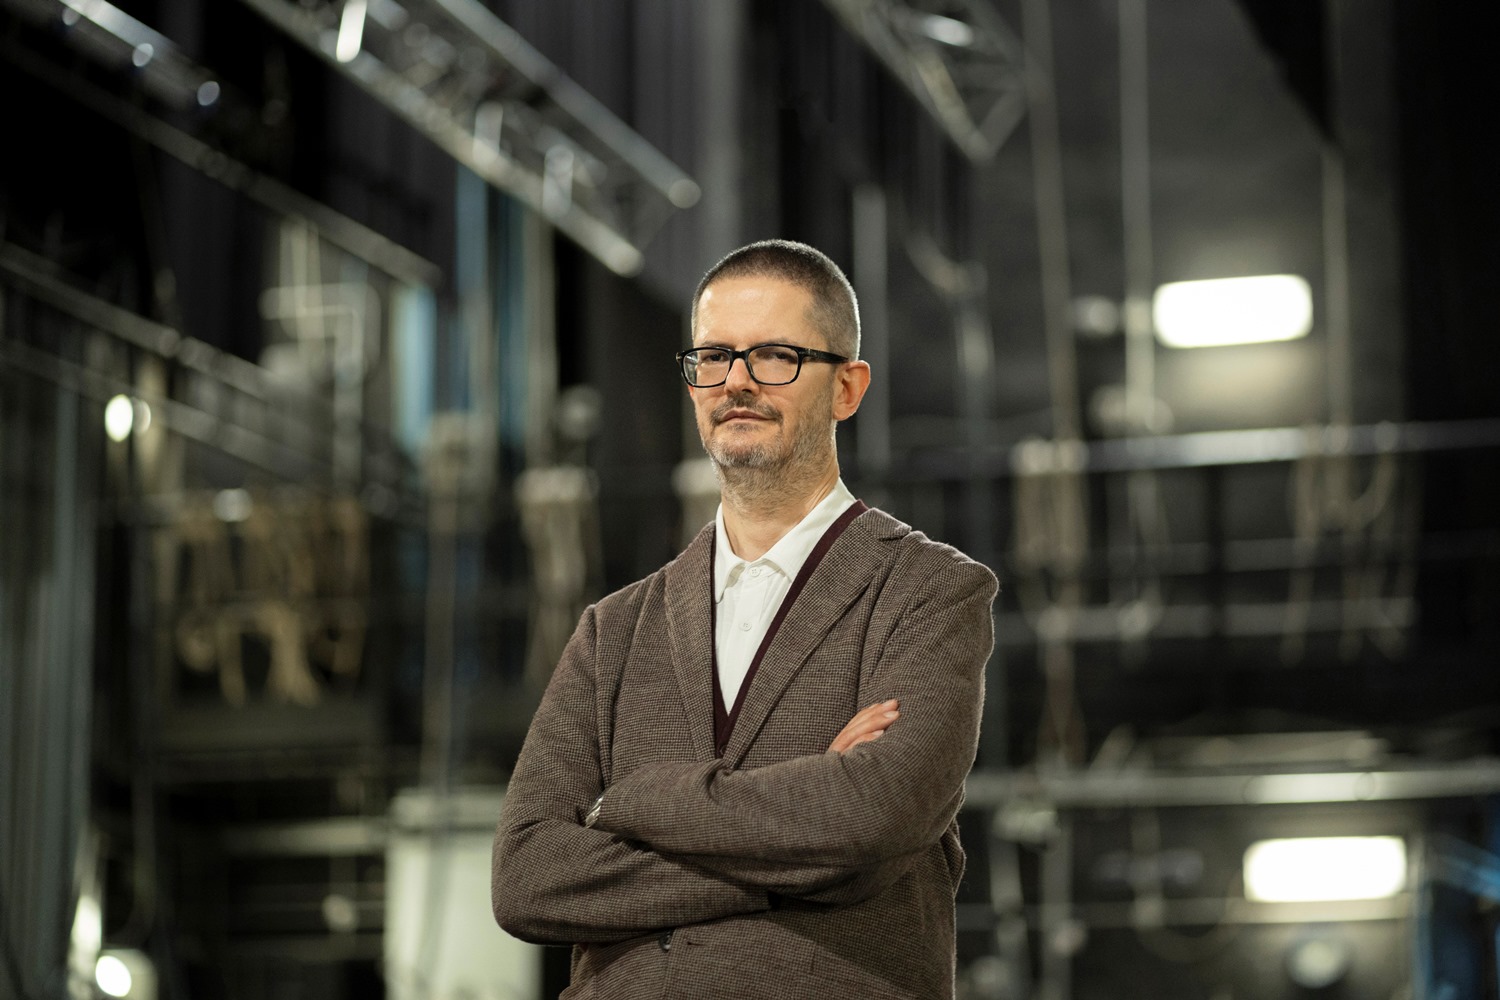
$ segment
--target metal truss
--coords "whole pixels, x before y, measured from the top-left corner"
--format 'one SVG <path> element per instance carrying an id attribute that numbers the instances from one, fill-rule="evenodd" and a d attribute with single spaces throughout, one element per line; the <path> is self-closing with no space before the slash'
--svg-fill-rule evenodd
<path id="1" fill-rule="evenodd" d="M 68 43 L 102 65 L 132 71 L 141 89 L 174 110 L 213 107 L 220 97 L 220 86 L 213 76 L 187 58 L 169 39 L 103 0 L 0 0 L 0 5 L 35 25 L 58 28 Z"/>
<path id="2" fill-rule="evenodd" d="M 1048 773 L 977 771 L 970 775 L 966 788 L 966 806 L 986 808 L 1027 808 L 1040 804 L 1062 809 L 1251 806 L 1281 804 L 1392 801 L 1485 796 L 1500 793 L 1500 758 L 1479 757 L 1464 761 L 1415 761 L 1382 769 L 1328 772 L 1216 773 L 1159 769 L 1077 770 Z"/>
<path id="3" fill-rule="evenodd" d="M 929 112 L 969 159 L 978 163 L 990 161 L 1024 115 L 1027 104 L 1022 45 L 988 0 L 824 0 L 827 6 L 879 57 Z"/>
<path id="4" fill-rule="evenodd" d="M 178 125 L 190 124 L 192 116 L 173 116 L 165 112 L 197 111 L 206 116 L 243 115 L 244 97 L 187 56 L 168 39 L 103 0 L 0 0 L 0 7 L 35 25 L 52 31 L 96 66 L 128 73 L 136 89 L 113 89 L 113 79 L 103 82 L 28 47 L 23 36 L 9 32 L 0 37 L 0 58 L 173 158 L 278 215 L 307 225 L 336 245 L 387 274 L 407 283 L 434 287 L 442 280 L 440 267 L 377 232 L 233 158 L 220 144 L 204 141 Z"/>
<path id="5" fill-rule="evenodd" d="M 617 273 L 631 275 L 642 269 L 644 246 L 674 211 L 694 205 L 700 195 L 699 185 L 475 0 L 243 0 L 248 6 L 313 51 L 489 183 L 526 203 Z"/>
<path id="6" fill-rule="evenodd" d="M 11 369 L 56 385 L 101 404 L 120 393 L 147 403 L 155 424 L 279 481 L 317 486 L 339 483 L 336 431 L 340 422 L 332 401 L 313 391 L 278 384 L 265 368 L 96 297 L 73 284 L 56 264 L 13 244 L 0 239 L 0 293 L 36 303 L 78 321 L 83 329 L 101 332 L 133 358 L 150 358 L 168 367 L 170 390 L 145 393 L 127 373 L 137 367 L 134 361 L 122 367 L 116 351 L 79 361 L 48 345 L 28 341 L 19 325 L 15 334 L 0 327 L 0 370 Z M 364 422 L 356 425 L 363 502 L 379 515 L 418 525 L 425 521 L 426 497 L 413 490 L 410 462 L 386 429 Z"/>

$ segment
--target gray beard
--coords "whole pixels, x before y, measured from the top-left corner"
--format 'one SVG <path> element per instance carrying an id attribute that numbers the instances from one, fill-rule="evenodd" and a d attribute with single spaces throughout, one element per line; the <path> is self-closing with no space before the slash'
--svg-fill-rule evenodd
<path id="1" fill-rule="evenodd" d="M 704 441 L 705 449 L 713 463 L 723 493 L 732 499 L 735 506 L 748 513 L 768 513 L 780 508 L 788 499 L 799 500 L 816 486 L 832 459 L 833 445 L 833 423 L 824 426 L 812 421 L 804 424 L 785 452 L 765 443 L 748 449 L 736 449 Z"/>

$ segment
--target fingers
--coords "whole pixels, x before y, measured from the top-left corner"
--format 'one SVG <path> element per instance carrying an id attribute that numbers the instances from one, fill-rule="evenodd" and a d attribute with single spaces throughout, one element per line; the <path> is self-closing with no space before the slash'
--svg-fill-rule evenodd
<path id="1" fill-rule="evenodd" d="M 886 702 L 870 706 L 858 713 L 847 727 L 846 731 L 853 729 L 856 735 L 870 736 L 882 731 L 899 716 L 898 704 L 894 698 Z"/>
<path id="2" fill-rule="evenodd" d="M 885 729 L 878 729 L 854 738 L 849 745 L 849 750 L 862 743 L 869 742 L 879 738 L 884 734 Z"/>
<path id="3" fill-rule="evenodd" d="M 899 703 L 897 699 L 892 699 L 869 706 L 857 713 L 836 737 L 829 747 L 829 752 L 845 752 L 858 744 L 878 738 L 899 716 Z"/>

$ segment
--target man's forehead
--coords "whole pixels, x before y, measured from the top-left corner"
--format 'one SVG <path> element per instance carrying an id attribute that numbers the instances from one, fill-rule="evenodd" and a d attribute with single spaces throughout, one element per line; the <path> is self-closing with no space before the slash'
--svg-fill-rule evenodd
<path id="1" fill-rule="evenodd" d="M 739 298 L 789 298 L 811 299 L 811 293 L 801 284 L 774 274 L 732 274 L 719 276 L 704 287 L 699 300 L 700 304 L 716 300 L 721 302 Z"/>
<path id="2" fill-rule="evenodd" d="M 752 335 L 767 342 L 794 334 L 799 342 L 818 333 L 813 312 L 815 303 L 810 293 L 798 284 L 770 275 L 735 275 L 716 279 L 703 289 L 694 318 L 694 342 L 732 333 Z M 763 329 L 771 331 L 761 339 L 758 333 Z"/>

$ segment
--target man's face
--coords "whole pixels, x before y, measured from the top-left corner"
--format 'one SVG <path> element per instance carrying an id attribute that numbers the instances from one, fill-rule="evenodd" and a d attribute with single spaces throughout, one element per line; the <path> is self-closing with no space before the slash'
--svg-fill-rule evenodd
<path id="1" fill-rule="evenodd" d="M 832 422 L 855 412 L 862 385 L 850 404 L 845 369 L 865 366 L 805 362 L 795 382 L 778 386 L 762 386 L 751 378 L 743 359 L 736 359 L 724 386 L 689 389 L 703 445 L 719 467 L 770 468 L 832 462 Z M 812 300 L 806 289 L 778 279 L 761 277 L 735 277 L 716 280 L 705 289 L 699 301 L 693 346 L 715 346 L 741 350 L 768 343 L 783 343 L 824 350 L 830 347 L 808 319 Z"/>

